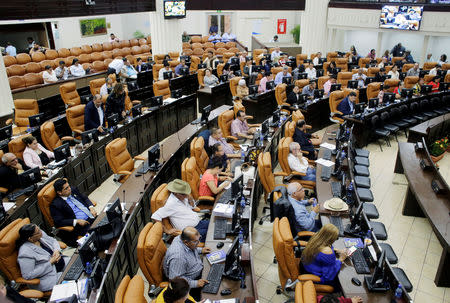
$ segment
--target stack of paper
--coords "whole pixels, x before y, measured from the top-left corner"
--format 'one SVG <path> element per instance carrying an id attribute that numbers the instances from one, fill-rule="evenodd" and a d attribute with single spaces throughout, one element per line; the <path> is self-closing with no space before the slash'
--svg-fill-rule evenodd
<path id="1" fill-rule="evenodd" d="M 218 203 L 213 210 L 213 214 L 220 217 L 232 218 L 234 211 L 234 205 L 230 204 Z"/>
<path id="2" fill-rule="evenodd" d="M 332 144 L 325 142 L 321 144 L 320 143 L 320 147 L 322 147 L 332 150 L 336 149 L 336 146 Z"/>
<path id="3" fill-rule="evenodd" d="M 333 166 L 335 163 L 331 161 L 323 159 L 324 158 L 320 158 L 315 161 L 318 165 L 319 164 L 329 167 Z"/>

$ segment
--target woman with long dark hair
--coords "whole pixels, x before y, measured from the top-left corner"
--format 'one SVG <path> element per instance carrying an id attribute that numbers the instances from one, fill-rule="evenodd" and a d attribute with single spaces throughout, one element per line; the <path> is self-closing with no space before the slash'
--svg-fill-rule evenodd
<path id="1" fill-rule="evenodd" d="M 156 303 L 197 303 L 189 294 L 190 288 L 188 283 L 185 279 L 180 277 L 177 277 L 169 281 L 169 285 L 160 293 L 156 299 Z M 206 300 L 203 300 L 198 303 L 204 302 Z"/>
<path id="2" fill-rule="evenodd" d="M 124 84 L 118 83 L 113 87 L 113 89 L 112 93 L 108 96 L 106 103 L 106 116 L 108 117 L 114 114 L 118 114 L 119 118 L 123 118 L 126 116 L 125 107 L 125 98 L 126 96 L 123 85 Z"/>

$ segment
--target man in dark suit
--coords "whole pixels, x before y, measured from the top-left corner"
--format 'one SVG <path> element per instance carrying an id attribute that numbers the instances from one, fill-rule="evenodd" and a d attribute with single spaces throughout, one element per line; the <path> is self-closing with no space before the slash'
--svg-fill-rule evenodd
<path id="1" fill-rule="evenodd" d="M 338 104 L 337 109 L 338 111 L 342 112 L 342 116 L 349 115 L 353 114 L 354 110 L 354 106 L 356 99 L 356 93 L 354 92 L 349 92 L 351 93 Z"/>
<path id="2" fill-rule="evenodd" d="M 87 196 L 83 195 L 77 188 L 71 188 L 66 179 L 61 178 L 56 180 L 53 186 L 57 194 L 57 195 L 50 205 L 50 212 L 56 227 L 73 226 L 74 230 L 70 232 L 68 231 L 60 231 L 59 235 L 69 246 L 77 246 L 76 241 L 79 236 L 84 236 L 89 229 L 97 214 L 94 206 Z"/>
<path id="3" fill-rule="evenodd" d="M 304 99 L 301 99 L 301 94 L 300 90 L 298 86 L 294 86 L 293 90 L 290 92 L 287 98 L 287 103 L 291 104 L 289 105 L 299 104 Z"/>
<path id="4" fill-rule="evenodd" d="M 143 72 L 147 70 L 147 65 L 144 65 L 142 60 L 139 56 L 136 61 L 136 65 L 135 69 L 138 73 Z"/>
<path id="5" fill-rule="evenodd" d="M 305 120 L 299 120 L 297 123 L 293 137 L 294 141 L 300 144 L 301 150 L 309 152 L 308 156 L 307 154 L 308 159 L 312 160 L 316 160 L 317 158 L 317 152 L 314 148 L 314 146 L 311 139 L 317 137 L 310 134 L 306 133 L 306 124 Z"/>
<path id="6" fill-rule="evenodd" d="M 85 107 L 84 122 L 86 132 L 87 131 L 93 129 L 97 129 L 99 133 L 104 133 L 105 121 L 105 114 L 103 108 L 103 104 L 102 97 L 98 94 L 94 95 L 94 100 L 90 101 Z"/>

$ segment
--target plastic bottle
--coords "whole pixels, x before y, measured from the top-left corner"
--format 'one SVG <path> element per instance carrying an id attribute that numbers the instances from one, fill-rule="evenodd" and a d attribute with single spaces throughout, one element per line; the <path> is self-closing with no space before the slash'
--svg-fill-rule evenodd
<path id="1" fill-rule="evenodd" d="M 91 274 L 93 269 L 91 264 L 90 262 L 86 262 L 86 264 L 85 271 L 87 275 L 90 275 Z"/>
<path id="2" fill-rule="evenodd" d="M 239 236 L 238 234 L 239 240 L 239 244 L 242 245 L 244 241 L 243 231 L 242 228 L 239 232 Z"/>
<path id="3" fill-rule="evenodd" d="M 244 211 L 246 205 L 246 201 L 244 196 L 242 195 L 241 201 L 240 203 L 241 211 Z"/>
<path id="4" fill-rule="evenodd" d="M 262 131 L 259 132 L 260 136 L 260 141 L 259 142 L 261 147 L 263 145 L 264 137 Z"/>
<path id="5" fill-rule="evenodd" d="M 312 198 L 313 200 L 313 204 L 312 205 L 313 207 L 317 206 L 317 199 L 316 198 Z"/>
<path id="6" fill-rule="evenodd" d="M 346 201 L 349 205 L 353 204 L 353 195 L 354 189 L 353 182 L 349 182 L 351 183 L 347 186 L 346 196 L 347 194 L 347 201 Z"/>
<path id="7" fill-rule="evenodd" d="M 241 151 L 241 160 L 243 164 L 245 161 L 245 152 L 242 148 Z"/>
<path id="8" fill-rule="evenodd" d="M 346 159 L 346 155 L 345 151 L 342 150 L 341 155 L 341 162 L 344 161 L 345 157 Z"/>
<path id="9" fill-rule="evenodd" d="M 27 131 L 27 133 L 31 133 L 31 129 L 29 125 L 27 125 L 26 133 Z"/>
<path id="10" fill-rule="evenodd" d="M 394 296 L 395 298 L 395 302 L 401 302 L 402 296 L 403 294 L 402 285 L 399 283 L 397 288 L 396 288 Z"/>

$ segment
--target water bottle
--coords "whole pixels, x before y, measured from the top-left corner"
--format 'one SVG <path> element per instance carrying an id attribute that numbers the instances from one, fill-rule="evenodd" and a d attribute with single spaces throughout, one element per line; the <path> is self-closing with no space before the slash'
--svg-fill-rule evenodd
<path id="1" fill-rule="evenodd" d="M 27 133 L 31 133 L 32 130 L 31 129 L 29 125 L 27 125 L 26 131 Z"/>
<path id="2" fill-rule="evenodd" d="M 239 240 L 239 244 L 242 245 L 244 241 L 243 231 L 242 228 L 239 232 L 239 236 L 238 234 Z"/>
<path id="3" fill-rule="evenodd" d="M 243 164 L 245 161 L 245 152 L 242 148 L 241 151 L 241 160 Z"/>
<path id="4" fill-rule="evenodd" d="M 260 142 L 259 141 L 260 145 L 261 147 L 263 145 L 264 137 L 262 131 L 259 132 L 260 136 L 260 140 L 259 138 Z"/>
<path id="5" fill-rule="evenodd" d="M 312 198 L 313 200 L 313 204 L 312 205 L 313 207 L 317 206 L 317 199 L 316 198 Z"/>
<path id="6" fill-rule="evenodd" d="M 86 262 L 86 264 L 85 271 L 87 275 L 90 275 L 91 274 L 93 269 L 91 264 L 90 262 Z"/>
<path id="7" fill-rule="evenodd" d="M 346 193 L 347 197 L 347 204 L 352 205 L 353 203 L 353 190 L 354 192 L 353 182 L 349 182 L 351 183 L 348 185 Z"/>
<path id="8" fill-rule="evenodd" d="M 346 155 L 345 151 L 342 150 L 341 155 L 341 164 L 343 160 L 344 162 L 345 157 L 346 159 Z"/>
<path id="9" fill-rule="evenodd" d="M 366 234 L 365 238 L 364 239 L 364 244 L 365 248 L 366 246 L 370 246 L 372 243 L 372 238 L 371 233 L 372 235 L 372 230 L 369 229 Z"/>
<path id="10" fill-rule="evenodd" d="M 244 211 L 246 205 L 246 201 L 244 196 L 242 195 L 241 201 L 240 203 L 241 211 Z"/>
<path id="11" fill-rule="evenodd" d="M 403 292 L 402 287 L 402 286 L 399 282 L 398 286 L 395 291 L 394 298 L 395 296 L 395 301 L 397 302 L 401 302 Z"/>

